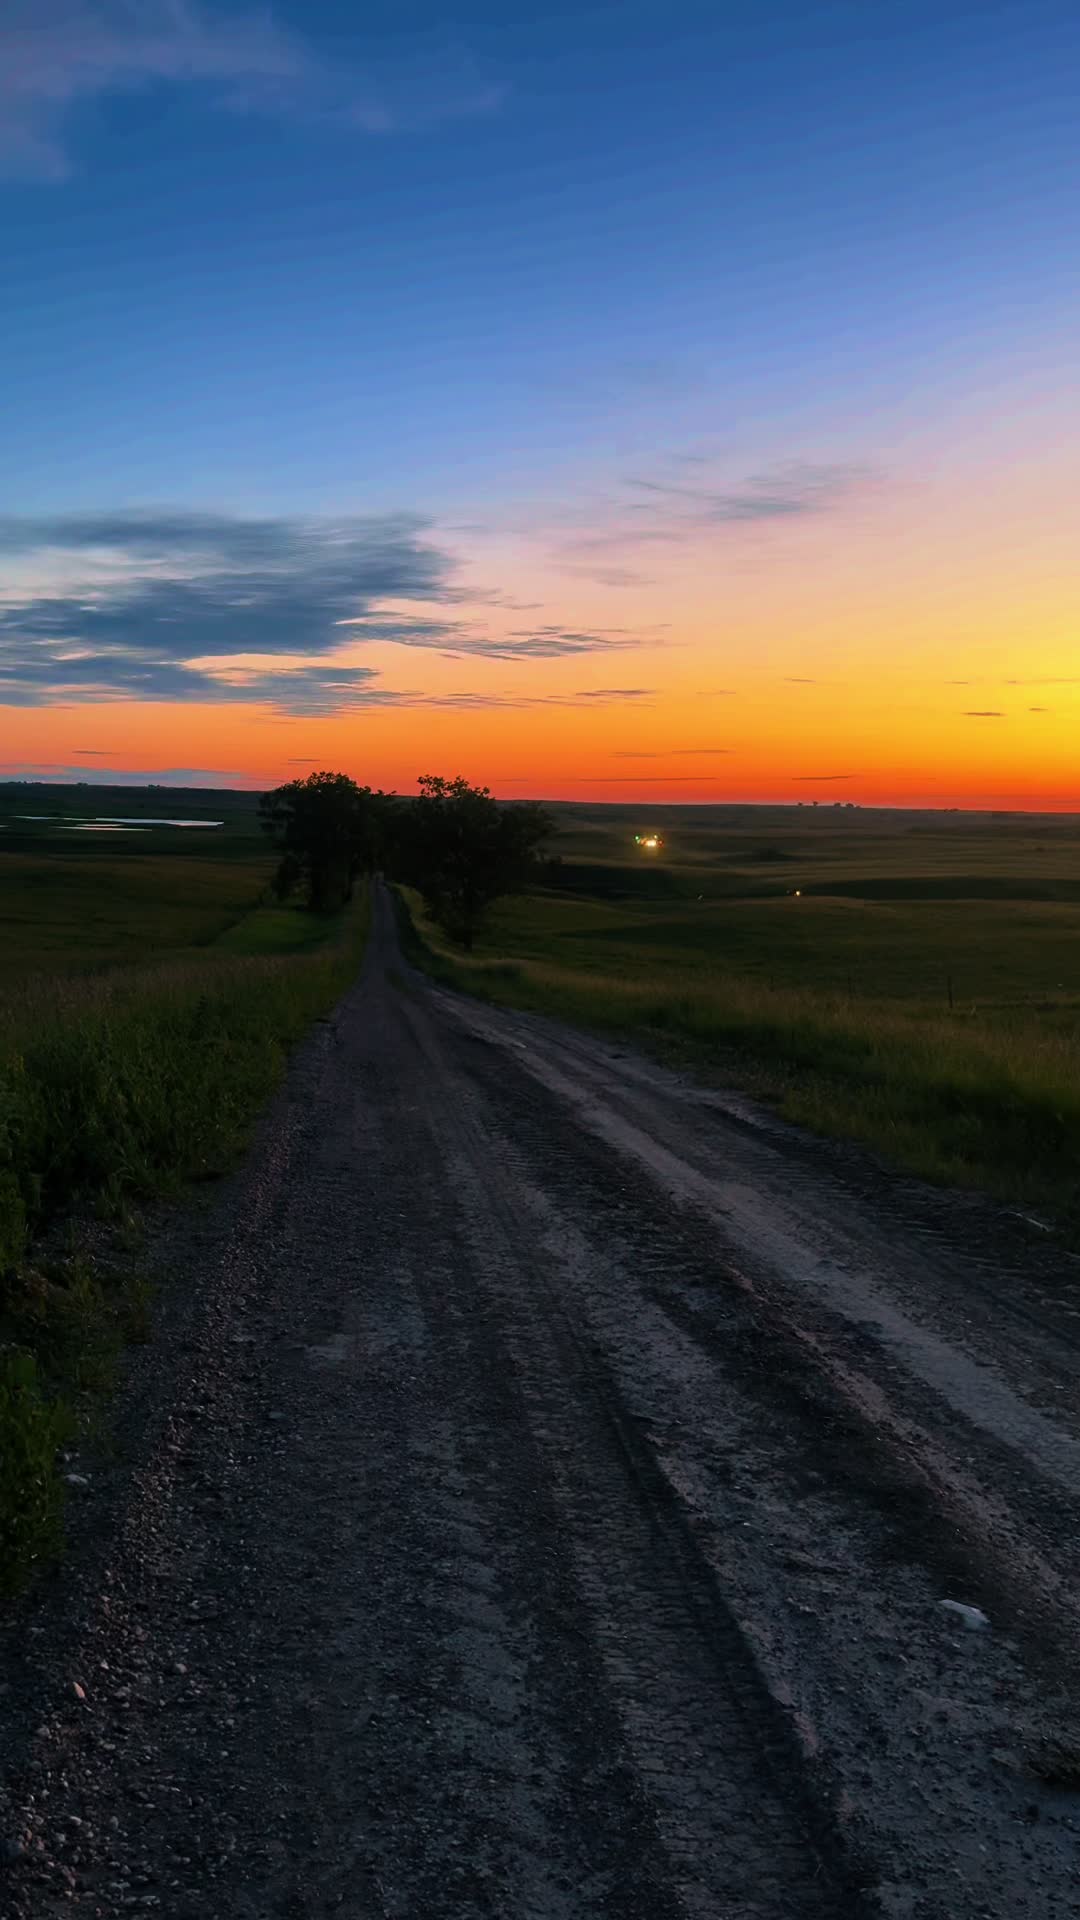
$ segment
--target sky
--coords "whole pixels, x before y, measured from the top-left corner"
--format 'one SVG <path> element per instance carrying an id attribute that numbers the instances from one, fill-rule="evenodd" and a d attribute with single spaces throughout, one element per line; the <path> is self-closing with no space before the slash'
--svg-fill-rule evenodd
<path id="1" fill-rule="evenodd" d="M 421 772 L 462 773 L 504 795 L 650 801 L 841 800 L 919 806 L 1080 808 L 1080 111 L 1080 14 L 1073 0 L 836 0 L 543 0 L 528 10 L 501 0 L 293 0 L 266 9 L 212 0 L 6 0 L 0 11 L 0 777 L 269 786 L 324 766 L 407 792 Z"/>

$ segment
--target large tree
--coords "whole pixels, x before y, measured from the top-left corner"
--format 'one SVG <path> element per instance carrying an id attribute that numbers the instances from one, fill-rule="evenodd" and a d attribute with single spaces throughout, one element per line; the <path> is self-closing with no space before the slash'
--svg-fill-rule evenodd
<path id="1" fill-rule="evenodd" d="M 387 797 L 360 786 L 345 774 L 321 771 L 281 786 L 261 798 L 259 808 L 260 824 L 283 854 L 275 884 L 282 896 L 303 880 L 312 910 L 333 911 L 350 899 L 356 874 L 377 864 L 381 839 L 381 819 Z"/>
<path id="2" fill-rule="evenodd" d="M 473 787 L 462 777 L 451 779 L 428 775 L 419 777 L 420 795 L 400 811 L 394 825 L 395 867 L 399 877 L 417 888 L 434 918 L 450 936 L 470 951 L 483 914 L 496 898 L 520 889 L 526 883 L 539 849 L 553 828 L 549 816 L 535 803 L 499 804 L 487 788 Z"/>

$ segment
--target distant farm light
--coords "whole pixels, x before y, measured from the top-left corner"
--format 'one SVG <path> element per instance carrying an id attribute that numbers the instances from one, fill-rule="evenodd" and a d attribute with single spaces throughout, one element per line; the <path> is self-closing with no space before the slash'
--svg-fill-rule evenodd
<path id="1" fill-rule="evenodd" d="M 657 834 L 650 834 L 644 835 L 638 834 L 634 836 L 636 845 L 647 851 L 656 851 L 663 845 L 662 837 Z"/>
<path id="2" fill-rule="evenodd" d="M 794 889 L 794 897 L 798 898 L 801 897 L 801 889 Z"/>

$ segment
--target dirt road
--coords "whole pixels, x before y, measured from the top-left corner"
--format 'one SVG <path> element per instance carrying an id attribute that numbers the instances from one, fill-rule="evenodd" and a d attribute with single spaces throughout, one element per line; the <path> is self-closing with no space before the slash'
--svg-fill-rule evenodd
<path id="1" fill-rule="evenodd" d="M 1080 1486 L 1080 1270 L 1021 1220 L 913 1186 L 606 1044 L 431 990 L 405 969 L 382 893 L 362 982 L 302 1051 L 245 1167 L 202 1212 L 164 1231 L 155 1258 L 171 1271 L 158 1341 L 134 1370 L 117 1463 L 74 1490 L 76 1548 L 41 1610 L 7 1628 L 0 1902 L 20 1917 L 158 1910 L 170 1920 L 480 1920 L 822 1920 L 841 1915 L 930 1920 L 1080 1915 L 1080 1727 L 1075 1698 Z M 990 1625 L 972 1628 L 943 1599 L 982 1609 Z"/>

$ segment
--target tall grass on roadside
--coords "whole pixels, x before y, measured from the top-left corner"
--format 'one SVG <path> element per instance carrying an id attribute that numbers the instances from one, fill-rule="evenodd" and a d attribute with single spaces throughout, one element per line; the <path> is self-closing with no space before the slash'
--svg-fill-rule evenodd
<path id="1" fill-rule="evenodd" d="M 56 1471 L 57 1453 L 73 1432 L 74 1420 L 66 1401 L 44 1392 L 34 1355 L 19 1347 L 0 1348 L 0 1592 L 14 1591 L 25 1581 L 37 1561 L 54 1551 L 59 1543 L 62 1523 L 62 1484 Z"/>
<path id="2" fill-rule="evenodd" d="M 131 976 L 72 982 L 11 999 L 0 1011 L 0 1267 L 17 1263 L 31 1234 L 52 1216 L 77 1204 L 114 1206 L 121 1196 L 147 1194 L 217 1169 L 235 1153 L 248 1122 L 276 1083 L 287 1048 L 341 989 L 352 961 L 340 950 L 296 958 L 240 959 L 163 966 Z"/>
<path id="3" fill-rule="evenodd" d="M 1075 1028 L 1042 1024 L 1021 1010 L 1000 1009 L 985 1018 L 921 1007 L 918 1003 L 859 1001 L 817 989 L 779 988 L 720 972 L 713 979 L 671 964 L 653 964 L 649 978 L 575 970 L 544 958 L 468 958 L 452 950 L 410 896 L 413 955 L 437 977 L 486 1000 L 560 1016 L 583 1026 L 620 1032 L 713 1067 L 774 1099 L 784 1114 L 817 1130 L 862 1141 L 921 1175 L 941 1182 L 986 1188 L 1002 1196 L 1068 1213 L 1075 1207 L 1080 1175 L 1080 1035 Z"/>
<path id="4" fill-rule="evenodd" d="M 115 1220 L 142 1197 L 176 1191 L 186 1181 L 220 1171 L 236 1157 L 253 1119 L 277 1084 L 290 1046 L 337 999 L 356 970 L 367 913 L 366 900 L 314 950 L 267 957 L 211 956 L 96 977 L 71 977 L 17 990 L 0 1001 L 0 1590 L 15 1586 L 55 1542 L 60 1507 L 55 1451 L 74 1426 L 85 1392 L 109 1385 L 109 1349 L 125 1337 L 136 1301 L 82 1261 L 35 1254 L 35 1241 L 59 1220 L 90 1211 Z"/>

